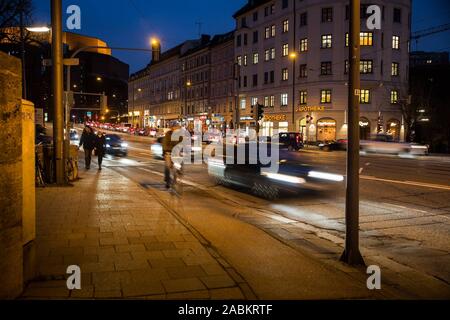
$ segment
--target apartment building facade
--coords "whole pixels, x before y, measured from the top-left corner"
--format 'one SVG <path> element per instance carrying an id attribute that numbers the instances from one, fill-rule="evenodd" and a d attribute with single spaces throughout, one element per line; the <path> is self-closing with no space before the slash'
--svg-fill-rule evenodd
<path id="1" fill-rule="evenodd" d="M 236 25 L 235 40 L 235 60 L 239 67 L 238 100 L 241 125 L 247 127 L 255 125 L 255 105 L 259 103 L 265 106 L 265 116 L 261 125 L 264 134 L 271 135 L 275 129 L 282 131 L 297 131 L 303 133 L 304 139 L 310 141 L 345 139 L 347 135 L 348 34 L 349 2 L 344 0 L 328 1 L 306 0 L 251 0 L 235 14 Z M 402 102 L 407 99 L 411 0 L 406 0 L 363 2 L 361 8 L 361 91 L 360 98 L 361 108 L 360 131 L 362 140 L 377 132 L 389 132 L 398 140 L 404 139 L 404 132 L 401 108 Z M 382 21 L 381 30 L 367 30 L 365 9 L 372 4 L 378 5 L 382 11 Z"/>
<path id="2" fill-rule="evenodd" d="M 211 42 L 211 88 L 210 93 L 211 121 L 212 127 L 216 129 L 223 130 L 234 127 L 233 116 L 236 104 L 234 70 L 234 31 L 222 35 L 218 35 L 213 38 Z"/>

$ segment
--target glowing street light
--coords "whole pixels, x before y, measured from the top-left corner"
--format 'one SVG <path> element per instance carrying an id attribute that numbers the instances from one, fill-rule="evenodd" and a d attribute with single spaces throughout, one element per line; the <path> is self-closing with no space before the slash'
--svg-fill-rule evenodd
<path id="1" fill-rule="evenodd" d="M 97 77 L 96 80 L 98 81 L 102 81 L 102 78 L 101 77 Z"/>
<path id="2" fill-rule="evenodd" d="M 294 60 L 297 58 L 297 53 L 293 52 L 291 53 L 290 53 L 289 57 Z"/>
<path id="3" fill-rule="evenodd" d="M 26 30 L 30 32 L 43 33 L 51 32 L 50 31 L 51 29 L 49 27 L 45 26 L 41 26 L 37 27 L 27 27 Z"/>

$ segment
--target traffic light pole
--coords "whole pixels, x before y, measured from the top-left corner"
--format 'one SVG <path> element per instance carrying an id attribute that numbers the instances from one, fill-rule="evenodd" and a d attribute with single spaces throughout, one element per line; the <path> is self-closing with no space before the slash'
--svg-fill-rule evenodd
<path id="1" fill-rule="evenodd" d="M 52 70 L 53 76 L 52 83 L 54 116 L 53 133 L 54 154 L 56 174 L 56 183 L 63 186 L 66 182 L 64 164 L 64 150 L 63 146 L 64 140 L 63 95 L 63 60 L 62 27 L 62 0 L 51 0 L 52 41 Z"/>
<path id="2" fill-rule="evenodd" d="M 359 137 L 359 108 L 360 84 L 360 0 L 350 0 L 349 39 L 349 74 L 348 97 L 348 133 L 347 168 L 346 204 L 345 211 L 346 228 L 345 249 L 340 260 L 350 265 L 364 265 L 364 261 L 359 250 Z"/>

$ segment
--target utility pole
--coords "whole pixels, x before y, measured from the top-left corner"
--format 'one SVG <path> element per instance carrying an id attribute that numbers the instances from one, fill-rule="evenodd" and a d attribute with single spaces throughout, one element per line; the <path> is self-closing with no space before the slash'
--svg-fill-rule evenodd
<path id="1" fill-rule="evenodd" d="M 349 74 L 348 97 L 348 133 L 347 168 L 345 221 L 346 219 L 346 228 L 345 249 L 340 260 L 350 265 L 365 265 L 359 250 L 359 108 L 360 84 L 360 0 L 350 0 L 349 39 Z"/>
<path id="2" fill-rule="evenodd" d="M 64 162 L 64 150 L 63 146 L 64 142 L 64 138 L 63 95 L 63 59 L 62 36 L 62 0 L 51 0 L 51 11 L 52 33 L 52 80 L 54 116 L 53 131 L 54 156 L 56 173 L 56 184 L 61 185 L 66 184 Z"/>
<path id="3" fill-rule="evenodd" d="M 22 97 L 23 99 L 27 99 L 27 90 L 26 71 L 25 50 L 24 21 L 24 1 L 22 0 L 20 2 L 20 13 L 19 17 L 20 31 L 20 36 L 21 48 L 20 50 L 22 66 Z"/>

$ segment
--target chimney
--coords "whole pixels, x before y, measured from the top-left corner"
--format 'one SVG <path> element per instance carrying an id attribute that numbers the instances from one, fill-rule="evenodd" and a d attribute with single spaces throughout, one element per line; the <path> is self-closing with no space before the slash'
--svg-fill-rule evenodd
<path id="1" fill-rule="evenodd" d="M 159 62 L 161 53 L 161 45 L 159 40 L 157 39 L 153 39 L 151 40 L 152 52 L 152 63 Z"/>

